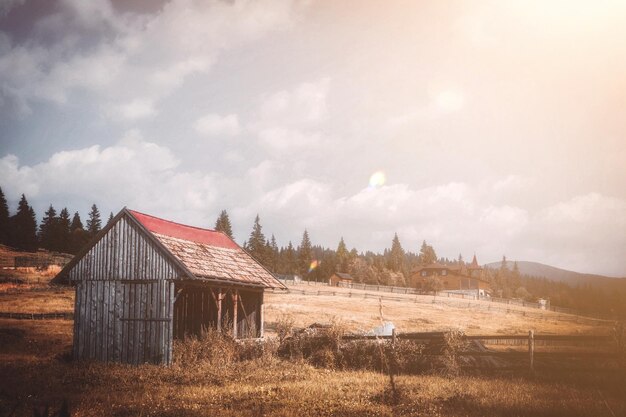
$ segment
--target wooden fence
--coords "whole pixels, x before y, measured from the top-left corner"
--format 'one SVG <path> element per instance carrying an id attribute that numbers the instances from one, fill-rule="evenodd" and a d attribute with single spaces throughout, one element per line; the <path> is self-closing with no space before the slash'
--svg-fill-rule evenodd
<path id="1" fill-rule="evenodd" d="M 278 294 L 290 293 L 295 294 L 319 296 L 336 296 L 352 298 L 373 299 L 384 301 L 393 301 L 410 302 L 420 304 L 437 304 L 455 307 L 465 307 L 469 309 L 499 312 L 509 314 L 518 314 L 525 317 L 530 317 L 542 319 L 553 318 L 570 321 L 595 323 L 604 321 L 607 322 L 614 322 L 614 320 L 607 320 L 584 316 L 575 315 L 566 313 L 560 313 L 552 312 L 549 316 L 546 314 L 547 310 L 531 309 L 515 304 L 503 304 L 487 302 L 476 300 L 444 297 L 418 294 L 414 296 L 401 294 L 394 295 L 386 294 L 376 294 L 364 292 L 357 292 L 338 290 L 334 290 L 330 289 L 322 290 L 313 290 L 290 288 L 286 291 L 282 290 L 274 290 L 273 293 Z"/>
<path id="2" fill-rule="evenodd" d="M 0 318 L 22 319 L 31 320 L 41 320 L 54 319 L 73 320 L 75 314 L 71 313 L 61 313 L 57 312 L 47 313 L 32 313 L 10 312 L 0 312 Z"/>
<path id="3" fill-rule="evenodd" d="M 526 363 L 531 371 L 535 371 L 536 359 L 544 361 L 568 359 L 586 359 L 614 360 L 625 356 L 624 334 L 623 327 L 620 323 L 612 335 L 561 335 L 535 334 L 532 330 L 526 335 L 460 335 L 460 339 L 473 349 L 460 349 L 454 354 L 460 357 L 472 357 L 476 358 L 487 357 L 503 359 L 511 363 Z M 395 344 L 397 340 L 407 340 L 422 344 L 428 348 L 428 355 L 443 355 L 444 351 L 446 332 L 426 332 L 398 333 L 393 329 L 392 335 L 379 336 L 373 335 L 357 335 L 353 334 L 343 336 L 343 340 L 384 340 Z M 512 349 L 506 350 L 488 349 L 493 346 L 518 346 L 527 347 L 527 350 Z M 538 346 L 551 348 L 546 351 L 536 350 Z M 507 366 L 513 368 L 519 368 L 519 366 Z"/>

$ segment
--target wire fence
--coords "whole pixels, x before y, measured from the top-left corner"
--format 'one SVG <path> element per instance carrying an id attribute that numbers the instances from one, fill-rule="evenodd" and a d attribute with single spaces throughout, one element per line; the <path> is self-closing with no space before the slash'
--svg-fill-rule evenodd
<path id="1" fill-rule="evenodd" d="M 315 296 L 334 296 L 361 299 L 373 299 L 383 301 L 409 302 L 417 304 L 435 304 L 444 305 L 452 307 L 462 307 L 476 311 L 490 311 L 511 314 L 517 314 L 525 317 L 541 319 L 557 319 L 565 321 L 572 321 L 578 323 L 585 323 L 596 324 L 600 322 L 607 322 L 611 323 L 615 321 L 568 313 L 559 313 L 552 311 L 533 309 L 516 304 L 510 304 L 504 305 L 483 300 L 432 295 L 425 295 L 419 294 L 415 295 L 394 293 L 398 295 L 386 295 L 357 291 L 334 290 L 330 289 L 324 290 L 313 290 L 293 288 L 289 288 L 286 292 L 283 290 L 274 290 L 273 293 L 278 294 L 288 293 Z"/>
<path id="2" fill-rule="evenodd" d="M 470 294 L 470 290 L 465 293 L 461 293 L 446 291 L 440 291 L 435 294 L 417 289 L 405 287 L 377 285 L 357 283 L 347 284 L 339 281 L 338 287 L 368 291 L 373 291 L 397 294 L 403 294 L 433 296 L 445 298 L 467 300 L 480 300 L 495 303 L 505 304 L 509 306 L 517 306 L 527 308 L 534 308 L 542 310 L 548 310 L 553 312 L 594 318 L 602 320 L 613 321 L 618 319 L 610 315 L 597 312 L 591 312 L 556 306 L 551 305 L 538 302 L 532 302 L 521 300 L 478 295 L 477 289 L 475 294 Z"/>

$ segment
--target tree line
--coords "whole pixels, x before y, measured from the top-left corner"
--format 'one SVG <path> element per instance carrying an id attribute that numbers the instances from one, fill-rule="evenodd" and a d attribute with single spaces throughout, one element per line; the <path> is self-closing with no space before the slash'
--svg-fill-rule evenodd
<path id="1" fill-rule="evenodd" d="M 438 257 L 433 247 L 424 240 L 418 252 L 405 251 L 397 234 L 390 239 L 390 247 L 379 253 L 370 251 L 358 252 L 356 248 L 349 249 L 343 238 L 339 240 L 336 249 L 323 247 L 312 242 L 308 230 L 304 230 L 299 244 L 294 245 L 290 240 L 286 246 L 279 246 L 273 233 L 266 237 L 260 219 L 257 214 L 248 238 L 243 244 L 244 249 L 272 273 L 284 275 L 298 275 L 305 280 L 325 282 L 336 272 L 349 273 L 356 282 L 370 284 L 415 287 L 416 283 L 412 279 L 412 273 L 418 266 L 431 264 L 435 262 L 450 266 L 459 266 L 465 264 L 461 254 L 455 259 Z M 25 251 L 35 251 L 39 248 L 60 252 L 75 254 L 94 236 L 100 231 L 103 225 L 98 207 L 93 204 L 84 224 L 78 211 L 70 217 L 70 211 L 65 207 L 58 211 L 51 205 L 45 212 L 42 221 L 38 224 L 35 212 L 22 193 L 15 214 L 10 215 L 6 199 L 0 187 L 0 243 Z M 484 269 L 481 278 L 488 282 L 494 296 L 534 301 L 538 298 L 547 298 L 554 305 L 576 309 L 626 316 L 626 280 L 616 280 L 614 285 L 609 288 L 588 285 L 574 286 L 540 277 L 521 274 L 515 262 L 510 270 L 504 256 L 500 268 Z M 233 238 L 232 226 L 227 210 L 221 210 L 213 228 Z M 439 277 L 429 278 L 426 290 L 437 290 L 444 287 Z M 107 223 L 114 218 L 110 213 Z"/>
<path id="2" fill-rule="evenodd" d="M 35 212 L 28 202 L 26 196 L 22 193 L 15 214 L 10 215 L 8 204 L 2 189 L 0 187 L 0 243 L 10 246 L 18 250 L 27 251 L 36 251 L 39 247 L 51 251 L 75 254 L 86 244 L 89 239 L 97 234 L 102 228 L 101 215 L 95 203 L 92 206 L 84 225 L 80 215 L 77 211 L 70 218 L 70 211 L 65 207 L 58 212 L 51 204 L 45 213 L 42 221 L 38 224 Z M 113 217 L 112 212 L 109 217 L 109 222 Z"/>

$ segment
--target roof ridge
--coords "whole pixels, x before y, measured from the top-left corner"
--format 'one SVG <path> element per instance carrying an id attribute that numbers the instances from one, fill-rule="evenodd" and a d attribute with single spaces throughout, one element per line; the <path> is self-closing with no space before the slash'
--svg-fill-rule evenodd
<path id="1" fill-rule="evenodd" d="M 127 209 L 132 213 L 136 213 L 159 220 L 165 222 L 170 223 L 175 225 L 187 227 L 203 231 L 207 231 L 211 232 L 220 233 L 228 237 L 232 240 L 235 241 L 232 238 L 222 231 L 217 230 L 213 229 L 204 228 L 176 222 L 174 221 L 162 218 L 135 210 L 131 209 Z"/>

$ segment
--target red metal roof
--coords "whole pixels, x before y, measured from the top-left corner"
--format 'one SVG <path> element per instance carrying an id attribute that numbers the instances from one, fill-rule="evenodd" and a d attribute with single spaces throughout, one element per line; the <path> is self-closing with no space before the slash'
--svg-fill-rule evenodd
<path id="1" fill-rule="evenodd" d="M 177 223 L 159 218 L 132 210 L 128 210 L 143 226 L 150 231 L 159 234 L 189 241 L 206 244 L 212 246 L 233 249 L 240 248 L 237 244 L 225 234 L 217 231 L 190 226 Z"/>

